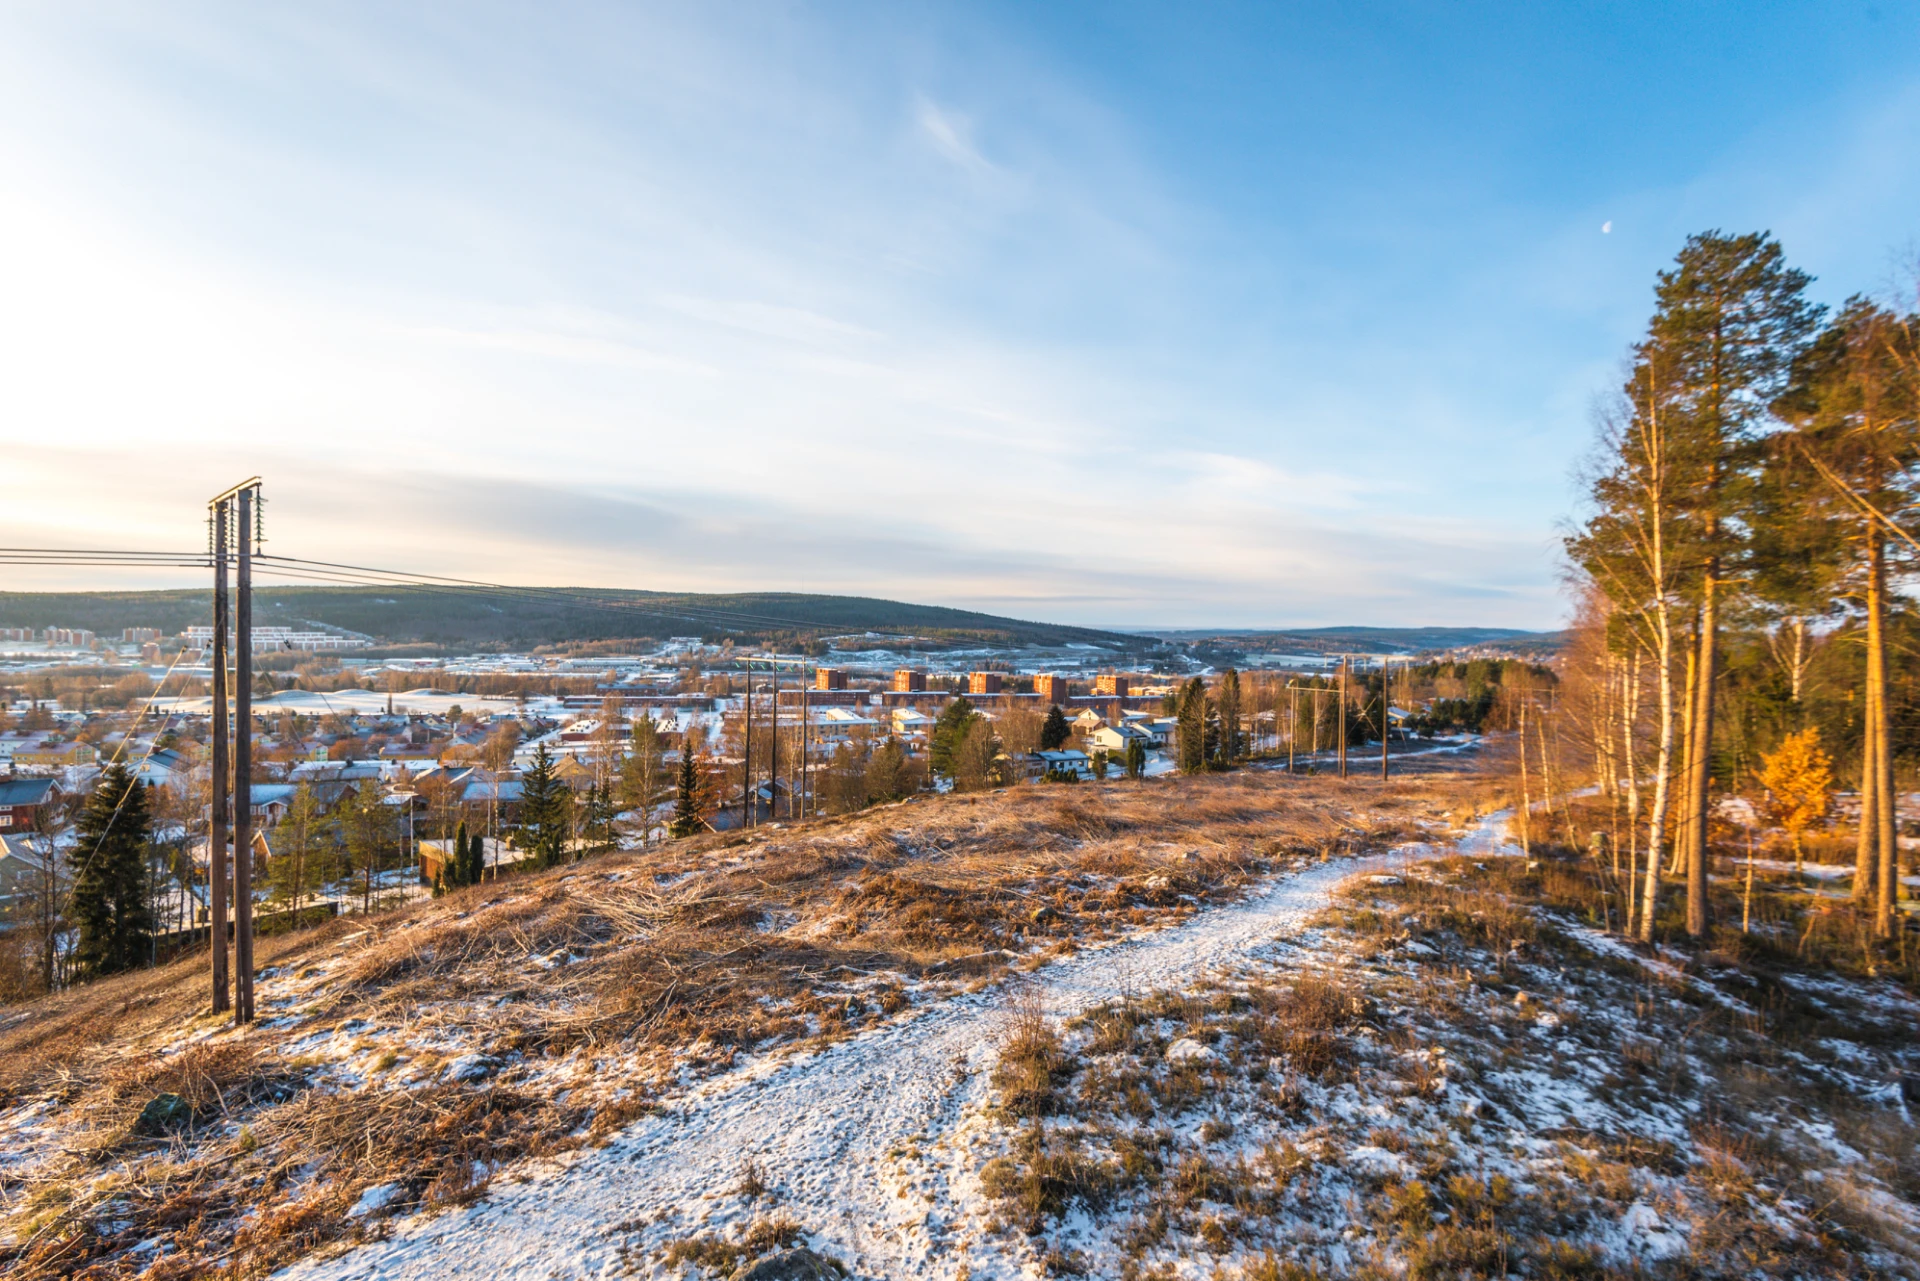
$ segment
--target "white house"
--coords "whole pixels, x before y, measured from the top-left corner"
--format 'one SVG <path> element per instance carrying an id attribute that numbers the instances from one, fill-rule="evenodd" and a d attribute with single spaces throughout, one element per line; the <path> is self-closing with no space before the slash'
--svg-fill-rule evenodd
<path id="1" fill-rule="evenodd" d="M 893 709 L 891 719 L 895 734 L 903 738 L 929 734 L 936 723 L 936 718 L 910 707 L 898 707 Z"/>
<path id="2" fill-rule="evenodd" d="M 1026 757 L 1027 771 L 1031 777 L 1040 778 L 1050 774 L 1068 774 L 1083 780 L 1093 778 L 1091 761 L 1086 753 L 1072 749 L 1035 751 Z"/>
<path id="3" fill-rule="evenodd" d="M 1129 745 L 1137 742 L 1150 749 L 1156 745 L 1153 735 L 1134 725 L 1121 725 L 1100 727 L 1086 737 L 1090 747 L 1107 751 L 1112 758 L 1122 761 Z"/>
<path id="4" fill-rule="evenodd" d="M 838 743 L 846 740 L 858 732 L 870 732 L 881 727 L 879 722 L 844 707 L 830 707 L 821 710 L 813 725 L 817 741 Z"/>

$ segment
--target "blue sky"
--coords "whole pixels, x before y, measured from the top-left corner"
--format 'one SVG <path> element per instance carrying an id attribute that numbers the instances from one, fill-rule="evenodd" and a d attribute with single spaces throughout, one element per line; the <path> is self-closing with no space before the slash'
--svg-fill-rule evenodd
<path id="1" fill-rule="evenodd" d="M 1561 619 L 1556 542 L 1592 420 L 1650 306 L 1652 277 L 1690 231 L 1772 229 L 1825 301 L 1895 287 L 1920 235 L 1920 5 L 469 5 L 9 5 L 0 17 L 0 439 L 16 479 L 0 512 L 7 544 L 196 546 L 203 497 L 254 471 L 267 477 L 275 551 L 517 582 L 858 592 L 1085 623 L 1244 626 L 1343 623 L 1553 626 Z M 20 576 L 18 586 L 86 587 L 107 580 Z"/>

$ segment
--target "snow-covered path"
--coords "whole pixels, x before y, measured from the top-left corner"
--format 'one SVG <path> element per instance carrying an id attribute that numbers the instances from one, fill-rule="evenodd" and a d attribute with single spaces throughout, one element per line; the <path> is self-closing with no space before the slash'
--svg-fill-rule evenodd
<path id="1" fill-rule="evenodd" d="M 754 1217 L 777 1211 L 793 1218 L 862 1277 L 950 1278 L 960 1265 L 945 1238 L 955 1203 L 945 1184 L 963 1165 L 958 1146 L 947 1144 L 964 1114 L 984 1098 L 994 1042 L 1006 1019 L 1009 991 L 996 989 L 928 1006 L 917 1016 L 837 1044 L 819 1053 L 752 1064 L 705 1083 L 601 1147 L 519 1183 L 497 1185 L 484 1202 L 469 1209 L 394 1223 L 391 1236 L 333 1259 L 296 1265 L 288 1276 L 340 1278 L 555 1278 L 621 1276 L 660 1242 L 704 1232 L 726 1235 Z M 1047 965 L 1027 985 L 1050 1014 L 1065 1017 L 1123 994 L 1184 985 L 1297 929 L 1328 902 L 1331 889 L 1353 873 L 1386 871 L 1448 850 L 1411 844 L 1384 855 L 1334 861 L 1273 881 L 1242 902 L 1203 911 L 1181 926 L 1148 933 Z M 1505 812 L 1485 818 L 1459 845 L 1460 853 L 1496 853 Z M 734 1192 L 749 1157 L 772 1194 L 756 1206 Z M 909 1168 L 894 1158 L 906 1148 L 926 1154 Z"/>

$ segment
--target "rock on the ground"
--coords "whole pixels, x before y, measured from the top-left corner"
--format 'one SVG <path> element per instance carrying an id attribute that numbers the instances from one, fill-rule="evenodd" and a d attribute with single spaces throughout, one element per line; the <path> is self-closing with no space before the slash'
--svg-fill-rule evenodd
<path id="1" fill-rule="evenodd" d="M 846 1270 L 837 1260 L 821 1256 L 806 1248 L 802 1247 L 774 1255 L 742 1268 L 733 1273 L 729 1281 L 841 1281 L 847 1275 Z"/>
<path id="2" fill-rule="evenodd" d="M 185 1128 L 191 1123 L 193 1115 L 192 1107 L 178 1094 L 164 1093 L 154 1097 L 142 1109 L 133 1127 L 136 1134 L 153 1137 L 161 1137 Z"/>

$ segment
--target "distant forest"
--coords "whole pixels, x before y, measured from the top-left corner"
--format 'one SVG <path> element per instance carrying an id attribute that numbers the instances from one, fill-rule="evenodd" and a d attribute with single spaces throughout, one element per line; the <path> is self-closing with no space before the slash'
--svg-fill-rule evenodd
<path id="1" fill-rule="evenodd" d="M 1155 632 L 1163 638 L 1193 644 L 1199 649 L 1221 655 L 1381 653 L 1406 655 L 1475 649 L 1517 656 L 1551 653 L 1564 642 L 1565 632 L 1536 632 L 1512 629 L 1461 627 L 1429 627 L 1395 628 L 1344 626 L 1273 631 L 1257 630 L 1196 630 Z"/>
<path id="2" fill-rule="evenodd" d="M 787 593 L 680 594 L 594 589 L 531 589 L 525 595 L 466 589 L 326 588 L 258 584 L 255 591 L 256 625 L 324 624 L 367 634 L 396 645 L 528 648 L 539 645 L 691 636 L 747 642 L 782 640 L 801 645 L 824 636 L 873 631 L 918 638 L 920 645 L 1056 646 L 1085 643 L 1137 655 L 1157 646 L 1152 638 L 1013 619 L 963 610 L 860 597 Z M 127 627 L 154 627 L 169 635 L 206 620 L 212 607 L 210 590 L 0 594 L 0 626 L 85 628 L 111 638 Z"/>

